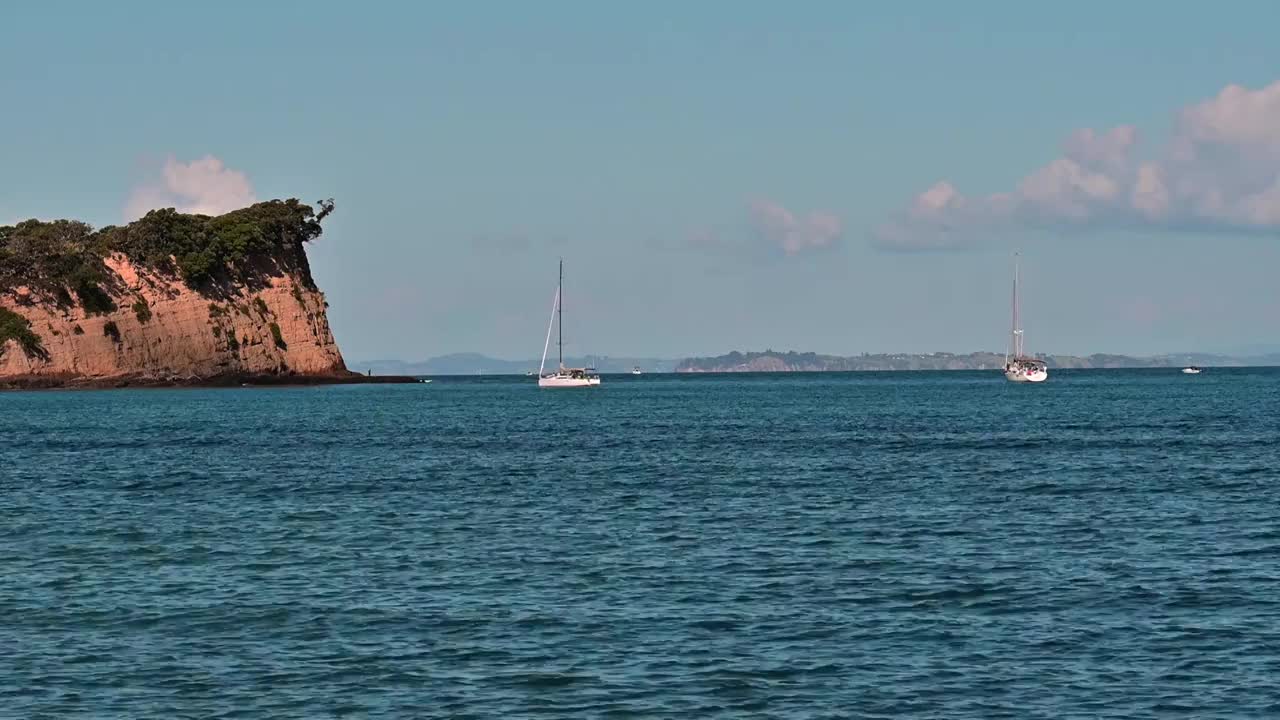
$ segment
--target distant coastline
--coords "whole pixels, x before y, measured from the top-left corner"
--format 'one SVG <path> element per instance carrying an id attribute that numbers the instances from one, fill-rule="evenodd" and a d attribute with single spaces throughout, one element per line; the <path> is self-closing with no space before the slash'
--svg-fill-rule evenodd
<path id="1" fill-rule="evenodd" d="M 856 356 L 841 356 L 767 350 L 762 352 L 734 352 L 714 357 L 689 358 L 679 362 L 674 371 L 680 373 L 781 372 L 813 372 L 963 370 L 999 369 L 1004 363 L 1004 353 L 982 352 L 959 354 L 944 352 L 926 353 L 864 354 Z M 1084 356 L 1045 354 L 1036 355 L 1052 368 L 1068 369 L 1130 368 L 1200 366 L 1253 366 L 1280 365 L 1280 354 L 1249 357 L 1191 353 L 1183 354 L 1140 357 L 1112 354 L 1096 354 Z"/>
<path id="2" fill-rule="evenodd" d="M 947 353 L 886 353 L 843 356 L 803 352 L 766 350 L 757 352 L 733 352 L 718 356 L 675 359 L 593 356 L 566 358 L 567 365 L 593 367 L 605 374 L 627 373 L 637 366 L 645 373 L 822 372 L 940 370 L 979 370 L 1000 368 L 1005 360 L 1002 352 Z M 1052 368 L 1067 369 L 1178 367 L 1190 365 L 1209 367 L 1280 366 L 1280 353 L 1237 355 L 1194 353 L 1141 356 L 1099 353 L 1085 356 L 1057 354 L 1038 355 Z M 538 370 L 538 360 L 505 360 L 474 353 L 459 353 L 412 362 L 396 360 L 375 360 L 351 363 L 352 368 L 360 372 L 372 371 L 376 375 L 521 375 Z"/>

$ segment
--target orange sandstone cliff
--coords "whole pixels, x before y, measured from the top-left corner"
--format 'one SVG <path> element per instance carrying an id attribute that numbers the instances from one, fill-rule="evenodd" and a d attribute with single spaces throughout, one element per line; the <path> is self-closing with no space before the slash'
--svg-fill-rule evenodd
<path id="1" fill-rule="evenodd" d="M 327 321 L 325 295 L 314 285 L 302 243 L 319 236 L 319 221 L 333 209 L 330 201 L 317 216 L 309 206 L 292 201 L 265 203 L 219 217 L 156 211 L 130 225 L 93 231 L 82 223 L 29 221 L 0 229 L 0 385 L 182 384 L 263 379 L 349 381 L 360 377 L 347 370 Z"/>

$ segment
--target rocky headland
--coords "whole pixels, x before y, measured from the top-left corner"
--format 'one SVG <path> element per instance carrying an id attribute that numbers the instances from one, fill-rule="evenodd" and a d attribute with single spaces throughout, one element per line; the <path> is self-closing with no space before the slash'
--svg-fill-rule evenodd
<path id="1" fill-rule="evenodd" d="M 348 370 L 328 324 L 325 297 L 313 280 L 304 245 L 321 235 L 321 222 L 334 208 L 331 200 L 314 207 L 292 199 L 265 202 L 218 216 L 179 213 L 172 209 L 155 210 L 127 225 L 96 229 L 74 220 L 28 221 L 0 228 L 0 388 L 23 388 L 411 382 L 413 378 L 359 375 Z"/>

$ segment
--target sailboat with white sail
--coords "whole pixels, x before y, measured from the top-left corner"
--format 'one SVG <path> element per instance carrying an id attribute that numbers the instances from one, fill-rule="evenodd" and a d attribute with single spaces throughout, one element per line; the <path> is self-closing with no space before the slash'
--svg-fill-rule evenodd
<path id="1" fill-rule="evenodd" d="M 539 371 L 538 386 L 548 388 L 570 388 L 599 386 L 602 378 L 589 368 L 566 368 L 564 364 L 563 351 L 563 262 L 561 258 L 559 278 Z M 552 326 L 558 327 L 559 368 L 553 373 L 544 373 Z"/>
<path id="2" fill-rule="evenodd" d="M 1046 381 L 1048 375 L 1047 364 L 1040 359 L 1028 356 L 1025 351 L 1023 330 L 1021 326 L 1019 286 L 1019 276 L 1020 254 L 1015 252 L 1015 260 L 1012 307 L 1012 324 L 1010 341 L 1006 352 L 1004 370 L 1005 378 L 1012 382 L 1024 383 L 1029 382 L 1034 383 Z"/>

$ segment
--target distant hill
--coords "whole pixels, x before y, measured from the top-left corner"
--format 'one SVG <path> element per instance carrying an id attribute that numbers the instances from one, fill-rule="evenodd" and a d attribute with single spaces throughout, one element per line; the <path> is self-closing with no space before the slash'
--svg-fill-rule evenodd
<path id="1" fill-rule="evenodd" d="M 475 353 L 457 353 L 430 358 L 426 360 L 409 362 L 397 360 L 375 360 L 350 363 L 352 369 L 364 372 L 370 370 L 379 375 L 439 375 L 514 374 L 523 375 L 527 372 L 538 372 L 539 359 L 515 360 L 498 359 Z M 603 373 L 617 373 L 630 372 L 633 367 L 639 367 L 645 372 L 673 372 L 677 361 L 669 359 L 641 358 L 618 358 L 603 356 L 566 357 L 565 365 L 578 367 L 591 366 Z M 547 368 L 554 367 L 555 359 L 550 357 Z"/>
<path id="2" fill-rule="evenodd" d="M 865 354 L 849 357 L 789 351 L 781 352 L 767 350 L 763 352 L 734 352 L 714 357 L 687 358 L 678 363 L 674 372 L 692 373 L 697 372 L 779 372 L 965 370 L 996 369 L 1004 364 L 1004 353 L 982 352 L 963 354 L 940 352 L 924 354 Z M 1121 368 L 1201 366 L 1261 366 L 1280 365 L 1280 354 L 1240 357 L 1210 354 L 1188 353 L 1184 354 L 1141 357 L 1110 354 L 1095 354 L 1087 356 L 1055 355 L 1037 355 L 1052 368 Z"/>

